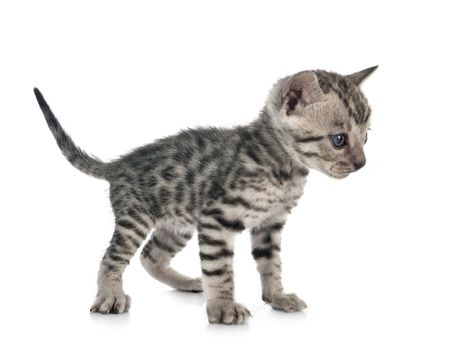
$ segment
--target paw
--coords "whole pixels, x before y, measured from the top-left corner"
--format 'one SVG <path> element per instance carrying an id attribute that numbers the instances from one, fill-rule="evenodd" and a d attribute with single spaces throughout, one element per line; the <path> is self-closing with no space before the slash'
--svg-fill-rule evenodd
<path id="1" fill-rule="evenodd" d="M 203 292 L 202 281 L 202 279 L 200 278 L 194 278 L 196 279 L 192 279 L 188 280 L 182 285 L 178 288 L 178 290 L 188 292 L 198 293 Z"/>
<path id="2" fill-rule="evenodd" d="M 104 314 L 114 313 L 115 314 L 127 312 L 129 310 L 131 303 L 131 298 L 122 291 L 106 291 L 104 292 L 98 292 L 98 294 L 95 301 L 91 307 L 89 312 L 96 312 Z"/>
<path id="3" fill-rule="evenodd" d="M 307 307 L 306 303 L 302 300 L 295 294 L 282 294 L 274 296 L 268 301 L 274 309 L 289 312 L 301 311 Z"/>
<path id="4" fill-rule="evenodd" d="M 215 324 L 219 323 L 228 325 L 235 324 L 244 324 L 251 315 L 250 311 L 243 306 L 231 300 L 227 301 L 220 300 L 218 301 L 212 301 L 208 303 L 207 308 L 208 319 L 210 323 Z"/>

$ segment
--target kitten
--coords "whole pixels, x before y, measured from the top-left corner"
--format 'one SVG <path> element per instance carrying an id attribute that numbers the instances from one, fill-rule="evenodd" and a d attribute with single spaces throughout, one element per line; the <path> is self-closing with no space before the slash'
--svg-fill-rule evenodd
<path id="1" fill-rule="evenodd" d="M 259 117 L 249 125 L 231 129 L 211 128 L 190 129 L 141 147 L 114 161 L 105 163 L 81 150 L 63 129 L 38 89 L 34 89 L 35 95 L 61 151 L 71 164 L 83 172 L 110 182 L 110 198 L 115 218 L 114 234 L 101 262 L 98 277 L 98 293 L 90 311 L 102 313 L 120 313 L 128 311 L 131 301 L 123 290 L 122 275 L 131 258 L 146 237 L 154 230 L 141 253 L 141 263 L 152 277 L 178 290 L 193 292 L 206 292 L 208 318 L 210 323 L 243 324 L 250 315 L 249 311 L 234 300 L 234 291 L 232 261 L 235 234 L 247 229 L 251 231 L 252 255 L 256 261 L 262 284 L 262 299 L 276 309 L 288 312 L 303 310 L 307 306 L 297 295 L 284 293 L 281 278 L 281 232 L 289 212 L 297 203 L 303 191 L 309 169 L 315 169 L 334 178 L 343 178 L 366 165 L 363 145 L 366 140 L 371 110 L 359 87 L 360 83 L 378 67 L 372 67 L 347 76 L 324 71 L 304 71 L 279 80 L 273 87 Z M 190 240 L 195 230 L 198 230 L 202 278 L 190 278 L 169 267 L 170 261 Z"/>

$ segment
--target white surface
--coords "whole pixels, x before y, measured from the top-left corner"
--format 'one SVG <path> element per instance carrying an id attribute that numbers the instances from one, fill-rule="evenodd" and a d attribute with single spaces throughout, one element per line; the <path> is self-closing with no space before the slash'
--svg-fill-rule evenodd
<path id="1" fill-rule="evenodd" d="M 0 126 L 2 229 L 0 237 L 1 308 L 0 349 L 179 348 L 186 346 L 205 349 L 266 348 L 289 347 L 309 349 L 461 349 L 461 245 L 459 223 L 459 136 L 460 28 L 458 12 L 452 2 L 353 2 L 233 1 L 224 6 L 221 2 L 185 1 L 181 2 L 115 1 L 5 1 L 0 4 Z M 113 231 L 107 184 L 79 173 L 63 159 L 36 104 L 31 88 L 39 86 L 60 120 L 81 147 L 105 159 L 113 158 L 132 148 L 187 127 L 199 125 L 228 126 L 251 121 L 262 106 L 268 90 L 277 78 L 303 69 L 322 68 L 347 74 L 376 64 L 381 68 L 362 86 L 374 110 L 372 130 L 366 148 L 368 163 L 363 170 L 339 182 L 312 172 L 304 196 L 285 227 L 283 242 L 284 277 L 287 290 L 295 292 L 309 304 L 308 312 L 289 315 L 273 311 L 260 300 L 260 288 L 246 233 L 238 238 L 235 265 L 238 300 L 251 309 L 254 317 L 243 327 L 208 326 L 202 296 L 177 293 L 148 277 L 135 256 L 125 275 L 125 288 L 134 301 L 130 314 L 119 316 L 90 315 L 88 310 L 93 300 L 98 263 Z M 196 239 L 173 262 L 179 270 L 196 276 L 200 271 Z"/>

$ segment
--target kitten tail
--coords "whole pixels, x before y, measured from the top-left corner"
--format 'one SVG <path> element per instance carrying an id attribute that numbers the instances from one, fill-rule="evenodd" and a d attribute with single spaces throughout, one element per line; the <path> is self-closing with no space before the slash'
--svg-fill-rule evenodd
<path id="1" fill-rule="evenodd" d="M 40 91 L 36 88 L 34 88 L 34 92 L 39 105 L 44 115 L 48 125 L 61 151 L 66 158 L 74 167 L 87 174 L 100 179 L 106 179 L 106 172 L 107 164 L 95 157 L 90 155 L 78 147 L 63 128 L 51 110 Z"/>

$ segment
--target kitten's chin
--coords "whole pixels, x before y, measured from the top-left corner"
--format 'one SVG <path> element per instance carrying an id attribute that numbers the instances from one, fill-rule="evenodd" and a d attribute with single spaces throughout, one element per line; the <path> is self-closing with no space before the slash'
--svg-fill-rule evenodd
<path id="1" fill-rule="evenodd" d="M 330 167 L 326 173 L 331 177 L 337 179 L 341 179 L 345 178 L 349 175 L 355 171 L 351 166 L 346 165 L 338 163 Z"/>

